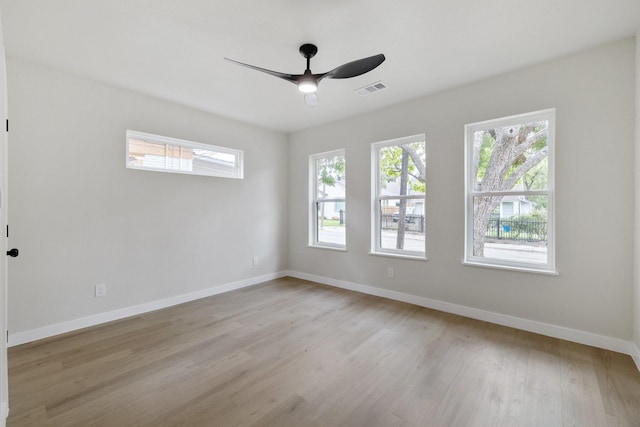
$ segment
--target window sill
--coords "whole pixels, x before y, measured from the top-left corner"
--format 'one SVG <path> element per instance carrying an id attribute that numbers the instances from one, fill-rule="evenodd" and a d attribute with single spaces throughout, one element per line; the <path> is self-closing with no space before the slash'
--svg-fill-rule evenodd
<path id="1" fill-rule="evenodd" d="M 310 245 L 312 244 L 308 245 L 309 248 L 320 249 L 342 252 L 347 252 L 347 251 L 346 247 L 329 246 L 317 245 Z"/>
<path id="2" fill-rule="evenodd" d="M 425 256 L 413 255 L 409 254 L 405 254 L 385 252 L 378 252 L 370 251 L 368 255 L 387 257 L 404 259 L 420 261 L 426 261 L 429 259 Z"/>
<path id="3" fill-rule="evenodd" d="M 519 266 L 514 266 L 498 264 L 493 264 L 489 263 L 468 261 L 463 261 L 462 264 L 466 266 L 475 267 L 494 269 L 503 270 L 507 270 L 527 273 L 542 274 L 555 276 L 559 276 L 559 272 L 555 270 L 538 269 L 538 268 Z"/>

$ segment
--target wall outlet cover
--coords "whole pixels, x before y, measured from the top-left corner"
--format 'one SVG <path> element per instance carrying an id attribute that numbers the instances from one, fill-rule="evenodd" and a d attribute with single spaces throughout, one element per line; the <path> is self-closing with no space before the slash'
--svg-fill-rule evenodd
<path id="1" fill-rule="evenodd" d="M 99 284 L 95 285 L 95 297 L 102 297 L 106 295 L 106 284 Z"/>

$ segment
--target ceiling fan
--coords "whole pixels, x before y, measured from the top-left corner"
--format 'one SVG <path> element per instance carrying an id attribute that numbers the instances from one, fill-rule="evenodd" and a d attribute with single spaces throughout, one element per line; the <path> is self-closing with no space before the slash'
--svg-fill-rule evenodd
<path id="1" fill-rule="evenodd" d="M 302 74 L 288 74 L 270 70 L 236 61 L 228 58 L 226 60 L 241 66 L 247 67 L 255 70 L 260 71 L 296 84 L 299 90 L 305 94 L 305 103 L 310 106 L 314 106 L 318 104 L 318 100 L 316 92 L 319 82 L 325 78 L 344 79 L 358 76 L 366 73 L 378 67 L 381 63 L 385 61 L 385 56 L 380 54 L 346 63 L 335 68 L 329 72 L 317 74 L 313 74 L 310 69 L 310 60 L 317 54 L 318 49 L 315 45 L 307 43 L 300 46 L 299 51 L 302 56 L 306 59 L 306 71 Z"/>

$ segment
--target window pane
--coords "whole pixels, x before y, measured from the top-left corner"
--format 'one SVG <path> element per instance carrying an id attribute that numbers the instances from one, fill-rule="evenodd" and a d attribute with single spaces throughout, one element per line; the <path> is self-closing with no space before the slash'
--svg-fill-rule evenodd
<path id="1" fill-rule="evenodd" d="M 548 147 L 547 143 L 548 135 L 548 120 L 482 130 L 473 132 L 473 175 L 476 179 L 474 190 L 483 192 L 496 191 L 513 191 L 546 190 L 548 186 Z"/>
<path id="2" fill-rule="evenodd" d="M 193 149 L 193 172 L 202 175 L 212 175 L 224 177 L 235 177 L 238 169 L 238 159 L 236 155 L 228 153 L 213 151 L 214 150 Z"/>
<path id="3" fill-rule="evenodd" d="M 425 184 L 425 141 L 419 141 L 406 144 L 383 147 L 379 148 L 379 163 L 380 167 L 379 176 L 379 180 L 380 196 L 425 194 L 426 185 Z"/>
<path id="4" fill-rule="evenodd" d="M 310 177 L 313 188 L 310 193 L 312 205 L 311 213 L 312 219 L 311 223 L 312 229 L 310 235 L 310 245 L 345 248 L 346 244 L 346 234 L 345 217 L 346 209 L 345 150 L 337 150 L 331 152 L 321 153 L 310 156 L 310 167 L 312 171 Z"/>
<path id="5" fill-rule="evenodd" d="M 480 196 L 474 197 L 473 202 L 474 215 L 473 220 L 474 233 L 473 238 L 473 256 L 529 263 L 547 264 L 547 234 L 548 218 L 547 213 L 548 197 L 544 195 L 531 195 L 516 194 L 504 197 L 488 196 Z"/>
<path id="6" fill-rule="evenodd" d="M 380 201 L 379 216 L 380 232 L 380 244 L 381 248 L 386 249 L 401 250 L 424 253 L 425 249 L 425 231 L 424 198 L 418 199 L 392 199 Z"/>
<path id="7" fill-rule="evenodd" d="M 238 178 L 243 179 L 243 151 L 175 139 L 172 138 L 132 131 L 127 131 L 127 167 L 132 168 L 174 172 L 221 177 Z"/>
<path id="8" fill-rule="evenodd" d="M 346 211 L 345 209 L 346 205 L 345 202 L 336 203 L 334 202 L 317 202 L 317 243 L 327 243 L 337 245 L 346 245 L 345 218 Z"/>
<path id="9" fill-rule="evenodd" d="M 318 199 L 327 198 L 345 198 L 345 158 L 343 154 L 338 156 L 318 158 L 316 161 L 316 186 L 318 193 L 317 195 Z"/>

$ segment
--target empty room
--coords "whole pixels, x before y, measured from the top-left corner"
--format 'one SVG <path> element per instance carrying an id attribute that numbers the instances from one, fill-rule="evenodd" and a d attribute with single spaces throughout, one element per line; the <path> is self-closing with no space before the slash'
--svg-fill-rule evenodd
<path id="1" fill-rule="evenodd" d="M 0 265 L 0 378 L 0 426 L 215 426 L 367 426 L 640 426 L 640 2 L 636 0 L 443 1 L 321 0 L 222 1 L 218 0 L 0 0 L 0 108 L 4 130 L 0 139 L 0 227 L 6 228 L 0 248 L 7 255 Z"/>

